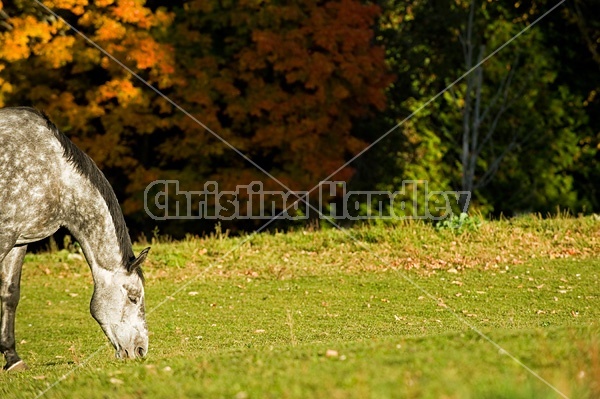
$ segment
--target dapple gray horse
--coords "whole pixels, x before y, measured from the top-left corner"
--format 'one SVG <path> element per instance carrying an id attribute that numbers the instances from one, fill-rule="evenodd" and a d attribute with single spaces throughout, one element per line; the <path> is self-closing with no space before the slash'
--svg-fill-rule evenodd
<path id="1" fill-rule="evenodd" d="M 148 252 L 148 247 L 135 258 L 126 225 L 114 192 L 105 177 L 92 160 L 72 143 L 45 115 L 32 108 L 19 107 L 0 109 L 0 290 L 1 308 L 0 349 L 6 360 L 5 370 L 17 370 L 27 368 L 16 352 L 14 330 L 16 309 L 19 301 L 21 272 L 27 244 L 47 237 L 64 225 L 79 241 L 93 276 L 94 290 L 90 305 L 91 313 L 115 348 L 117 357 L 124 358 L 145 357 L 148 346 L 148 336 L 145 318 L 143 276 L 140 268 Z"/>

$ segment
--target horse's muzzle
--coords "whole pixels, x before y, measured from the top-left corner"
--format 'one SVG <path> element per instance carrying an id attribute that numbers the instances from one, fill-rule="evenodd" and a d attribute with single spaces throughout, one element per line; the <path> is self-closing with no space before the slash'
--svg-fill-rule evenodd
<path id="1" fill-rule="evenodd" d="M 144 358 L 147 353 L 147 346 L 137 345 L 138 346 L 133 346 L 129 348 L 119 348 L 116 352 L 116 357 L 122 359 L 129 359 Z"/>
<path id="2" fill-rule="evenodd" d="M 119 345 L 116 350 L 116 357 L 122 359 L 130 359 L 143 358 L 147 355 L 148 349 L 148 337 L 140 336 L 133 340 L 132 340 L 131 344 L 124 346 Z"/>

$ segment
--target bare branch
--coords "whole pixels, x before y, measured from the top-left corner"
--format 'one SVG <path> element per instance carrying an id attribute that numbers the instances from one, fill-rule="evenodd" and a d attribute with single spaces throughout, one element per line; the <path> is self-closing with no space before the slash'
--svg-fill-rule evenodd
<path id="1" fill-rule="evenodd" d="M 463 125 L 462 148 L 461 156 L 462 174 L 462 189 L 466 191 L 470 191 L 473 183 L 472 178 L 470 156 L 470 141 L 471 135 L 470 131 L 471 123 L 471 93 L 473 89 L 474 78 L 471 74 L 466 77 L 466 83 L 465 102 L 463 116 Z M 471 2 L 466 32 L 466 40 L 465 65 L 468 71 L 472 68 L 473 62 L 473 43 L 472 38 L 474 21 L 475 7 L 476 1 L 474 0 Z"/>
<path id="2" fill-rule="evenodd" d="M 466 61 L 468 62 L 467 67 L 469 70 L 472 66 L 472 55 L 473 49 L 472 34 L 474 22 L 475 7 L 476 1 L 472 0 L 470 8 L 467 29 L 467 50 L 468 56 Z"/>
<path id="3" fill-rule="evenodd" d="M 494 160 L 490 166 L 479 180 L 479 182 L 475 185 L 475 189 L 481 188 L 488 184 L 493 178 L 496 174 L 499 168 L 501 162 L 508 153 L 511 152 L 518 143 L 517 138 L 519 134 L 515 134 L 509 145 L 507 145 L 501 154 L 497 157 Z"/>
<path id="4" fill-rule="evenodd" d="M 5 21 L 0 21 L 0 26 L 2 26 L 6 28 L 6 29 L 10 31 L 13 30 L 13 26 L 9 23 Z M 0 9 L 0 17 L 6 20 L 10 20 L 10 16 L 2 9 Z"/>
<path id="5" fill-rule="evenodd" d="M 591 36 L 588 29 L 582 12 L 579 6 L 580 1 L 574 1 L 574 6 L 576 13 L 575 21 L 584 39 L 589 50 L 592 55 L 593 60 L 600 66 L 600 55 L 597 50 L 594 41 Z"/>
<path id="6" fill-rule="evenodd" d="M 468 57 L 467 50 L 467 46 L 466 39 L 464 38 L 462 33 L 459 33 L 458 37 L 462 48 L 463 54 L 464 59 L 466 60 Z"/>
<path id="7" fill-rule="evenodd" d="M 487 117 L 490 112 L 493 108 L 500 97 L 506 98 L 506 94 L 508 91 L 514 74 L 517 68 L 520 57 L 520 53 L 516 53 L 515 59 L 511 64 L 511 68 L 509 72 L 504 76 L 499 85 L 498 89 L 489 103 L 485 108 L 482 115 L 480 119 L 481 124 Z"/>
<path id="8" fill-rule="evenodd" d="M 483 68 L 481 65 L 477 70 L 475 75 L 476 81 L 475 106 L 473 121 L 472 138 L 471 149 L 474 150 L 477 148 L 477 143 L 479 134 L 479 130 L 481 113 L 481 99 L 483 83 Z M 481 44 L 477 63 L 480 63 L 483 58 L 485 51 L 485 45 L 482 45 Z"/>
<path id="9" fill-rule="evenodd" d="M 520 91 L 515 95 L 511 101 L 508 100 L 509 90 L 511 86 L 514 75 L 517 68 L 514 66 L 502 81 L 500 87 L 492 101 L 496 102 L 500 96 L 501 93 L 502 97 L 502 103 L 491 124 L 486 135 L 480 144 L 475 150 L 475 152 L 478 157 L 485 146 L 490 140 L 495 132 L 497 125 L 505 111 L 511 107 L 521 96 L 528 85 L 523 85 Z M 490 109 L 491 109 L 489 104 L 485 111 L 486 116 Z M 518 54 L 514 65 L 518 62 Z"/>
<path id="10" fill-rule="evenodd" d="M 507 154 L 514 150 L 517 145 L 522 145 L 530 140 L 533 135 L 535 131 L 533 130 L 529 131 L 520 141 L 518 136 L 521 136 L 519 129 L 513 136 L 510 143 L 506 146 L 503 152 L 497 157 L 495 157 L 494 151 L 492 151 L 494 160 L 491 165 L 484 174 L 479 180 L 479 182 L 475 185 L 475 189 L 481 188 L 488 184 L 493 178 L 496 174 L 502 161 Z"/>
<path id="11" fill-rule="evenodd" d="M 498 122 L 504 113 L 508 108 L 503 104 L 497 113 L 495 117 L 490 126 L 486 135 L 475 152 L 478 157 L 485 146 L 491 139 L 497 127 Z"/>

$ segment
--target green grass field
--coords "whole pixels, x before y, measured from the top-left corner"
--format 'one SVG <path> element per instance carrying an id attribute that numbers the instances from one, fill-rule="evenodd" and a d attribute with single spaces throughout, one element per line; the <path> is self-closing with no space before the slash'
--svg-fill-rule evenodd
<path id="1" fill-rule="evenodd" d="M 118 361 L 88 309 L 93 286 L 87 264 L 65 251 L 27 256 L 22 283 L 22 297 L 17 318 L 18 351 L 31 368 L 23 373 L 0 373 L 0 398 L 33 398 L 43 392 L 43 398 L 560 398 L 600 398 L 600 222 L 595 217 L 546 219 L 528 218 L 491 222 L 457 233 L 451 229 L 437 230 L 424 223 L 405 223 L 393 226 L 368 226 L 345 231 L 329 230 L 230 238 L 223 234 L 174 242 L 155 240 L 145 269 L 147 318 L 151 334 L 149 357 L 143 361 Z"/>

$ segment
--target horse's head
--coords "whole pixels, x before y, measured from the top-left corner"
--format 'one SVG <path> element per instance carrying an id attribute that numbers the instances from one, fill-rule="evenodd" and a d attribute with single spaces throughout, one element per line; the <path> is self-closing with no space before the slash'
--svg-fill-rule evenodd
<path id="1" fill-rule="evenodd" d="M 147 248 L 125 268 L 120 268 L 116 270 L 103 272 L 101 278 L 97 279 L 90 305 L 91 314 L 99 324 L 114 347 L 118 358 L 129 358 L 144 357 L 148 349 L 148 334 L 145 316 L 144 291 L 143 279 L 140 267 L 147 255 L 149 248 Z"/>

